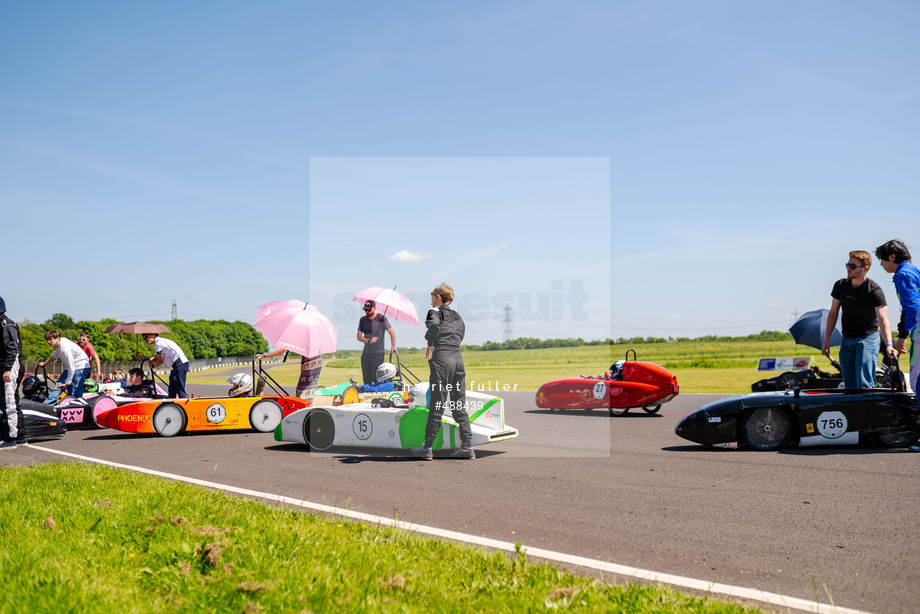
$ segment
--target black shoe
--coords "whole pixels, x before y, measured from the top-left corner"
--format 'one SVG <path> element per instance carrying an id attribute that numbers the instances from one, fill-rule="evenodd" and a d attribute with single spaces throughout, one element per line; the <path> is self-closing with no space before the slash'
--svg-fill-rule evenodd
<path id="1" fill-rule="evenodd" d="M 433 454 L 431 448 L 427 448 L 423 446 L 423 447 L 412 449 L 411 450 L 412 455 L 420 458 L 420 460 L 424 460 L 429 461 L 433 460 Z"/>

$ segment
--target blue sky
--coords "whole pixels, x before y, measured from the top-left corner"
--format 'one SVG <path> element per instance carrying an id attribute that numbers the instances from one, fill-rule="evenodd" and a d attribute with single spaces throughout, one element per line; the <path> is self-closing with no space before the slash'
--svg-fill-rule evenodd
<path id="1" fill-rule="evenodd" d="M 175 298 L 180 317 L 253 321 L 258 304 L 291 298 L 307 299 L 334 318 L 347 348 L 360 309 L 349 317 L 340 297 L 377 284 L 422 297 L 441 280 L 471 299 L 468 341 L 501 340 L 501 320 L 483 306 L 512 300 L 517 335 L 551 337 L 735 335 L 788 328 L 791 313 L 829 306 L 829 291 L 851 249 L 868 249 L 897 236 L 916 251 L 920 67 L 916 30 L 920 9 L 916 2 L 779 1 L 567 2 L 169 2 L 3 3 L 0 7 L 0 186 L 5 254 L 0 290 L 12 318 L 42 321 L 59 311 L 78 319 L 168 319 Z M 552 301 L 579 283 L 589 298 L 552 311 Z M 399 345 L 421 345 L 421 328 L 398 325 Z M 896 305 L 891 277 L 875 265 L 870 272 Z M 540 315 L 540 295 L 551 304 L 550 315 Z"/>

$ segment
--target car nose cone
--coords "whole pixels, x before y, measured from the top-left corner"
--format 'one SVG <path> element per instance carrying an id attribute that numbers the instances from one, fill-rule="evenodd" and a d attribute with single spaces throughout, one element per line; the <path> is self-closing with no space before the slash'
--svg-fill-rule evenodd
<path id="1" fill-rule="evenodd" d="M 721 421 L 719 417 L 713 418 L 704 410 L 697 410 L 685 416 L 675 427 L 675 433 L 679 436 L 690 441 L 706 445 L 712 445 L 716 443 L 716 428 Z"/>

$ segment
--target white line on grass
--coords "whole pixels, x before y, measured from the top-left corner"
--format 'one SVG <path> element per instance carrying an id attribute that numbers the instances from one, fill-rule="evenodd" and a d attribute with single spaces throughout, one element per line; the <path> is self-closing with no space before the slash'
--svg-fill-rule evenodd
<path id="1" fill-rule="evenodd" d="M 818 614 L 867 614 L 861 611 L 749 588 L 740 587 L 651 571 L 523 545 L 520 549 L 528 556 L 554 562 L 576 566 L 657 583 L 672 585 L 711 594 L 723 595 Z M 363 522 L 393 527 L 412 532 L 512 553 L 516 552 L 515 544 L 508 542 L 422 525 L 264 492 L 256 491 L 84 456 L 30 444 L 30 448 L 94 463 L 137 472 L 253 498 L 276 502 Z"/>

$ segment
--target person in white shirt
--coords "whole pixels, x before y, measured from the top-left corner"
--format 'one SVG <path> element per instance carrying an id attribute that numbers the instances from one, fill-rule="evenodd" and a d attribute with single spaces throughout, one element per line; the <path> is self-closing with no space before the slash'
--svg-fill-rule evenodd
<path id="1" fill-rule="evenodd" d="M 172 340 L 161 338 L 158 334 L 152 333 L 143 334 L 144 342 L 155 347 L 156 355 L 148 360 L 152 369 L 162 364 L 170 365 L 171 369 L 168 381 L 168 390 L 167 397 L 172 398 L 188 398 L 185 388 L 187 375 L 189 368 L 189 362 L 180 346 Z"/>
<path id="2" fill-rule="evenodd" d="M 64 337 L 56 330 L 50 330 L 45 333 L 44 337 L 46 341 L 54 350 L 51 356 L 47 360 L 37 363 L 41 368 L 55 359 L 60 359 L 65 367 L 58 381 L 59 387 L 66 387 L 70 395 L 77 398 L 82 398 L 84 389 L 84 382 L 90 375 L 90 365 L 86 353 L 75 343 Z M 58 399 L 53 395 L 49 395 L 50 405 Z"/>

